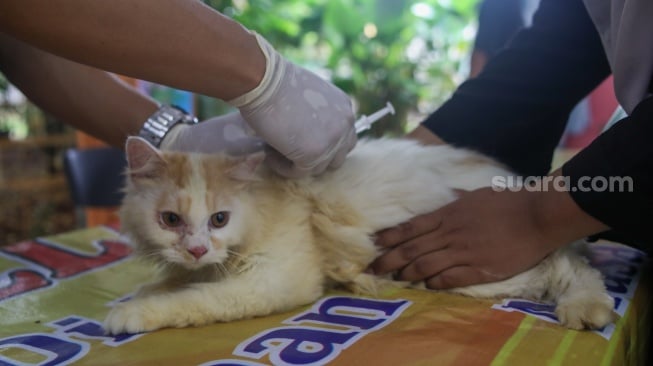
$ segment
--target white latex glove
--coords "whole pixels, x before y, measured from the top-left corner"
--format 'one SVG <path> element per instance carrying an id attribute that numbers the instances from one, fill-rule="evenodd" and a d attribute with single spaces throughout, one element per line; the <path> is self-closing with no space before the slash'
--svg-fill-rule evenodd
<path id="1" fill-rule="evenodd" d="M 229 102 L 238 108 L 248 124 L 271 148 L 267 149 L 266 161 L 270 167 L 280 174 L 289 177 L 298 177 L 319 174 L 329 167 L 337 167 L 342 164 L 347 154 L 356 144 L 357 137 L 353 126 L 355 119 L 351 99 L 338 88 L 309 71 L 293 64 L 284 58 L 260 35 L 255 34 L 260 47 L 266 58 L 266 69 L 262 81 L 255 89 Z"/>
<path id="2" fill-rule="evenodd" d="M 247 131 L 247 125 L 239 112 L 233 113 L 205 120 L 195 125 L 178 125 L 170 130 L 166 135 L 161 143 L 161 149 L 189 152 L 194 152 L 211 153 L 224 151 L 232 155 L 243 155 L 263 150 L 264 142 L 259 138 L 252 136 Z"/>

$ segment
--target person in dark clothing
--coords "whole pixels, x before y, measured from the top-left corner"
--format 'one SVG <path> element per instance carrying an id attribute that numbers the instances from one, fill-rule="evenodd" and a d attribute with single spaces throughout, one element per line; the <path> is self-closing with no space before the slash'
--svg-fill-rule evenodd
<path id="1" fill-rule="evenodd" d="M 470 77 L 476 77 L 486 64 L 488 60 L 502 50 L 511 39 L 522 29 L 530 25 L 532 20 L 532 16 L 539 3 L 539 0 L 484 0 L 480 3 L 478 17 L 478 28 L 471 56 L 470 65 Z"/>
<path id="2" fill-rule="evenodd" d="M 377 244 L 388 250 L 370 266 L 375 273 L 397 272 L 397 279 L 412 281 L 424 280 L 429 288 L 442 289 L 502 280 L 530 268 L 555 249 L 570 242 L 611 229 L 627 235 L 633 244 L 651 250 L 647 223 L 653 203 L 653 98 L 651 94 L 651 76 L 653 68 L 653 2 L 641 0 L 543 0 L 535 14 L 532 26 L 519 32 L 508 46 L 492 58 L 480 74 L 462 84 L 451 98 L 410 135 L 426 143 L 447 143 L 476 150 L 493 157 L 522 175 L 543 177 L 541 190 L 500 190 L 493 186 L 461 194 L 459 199 L 434 212 L 417 217 L 401 226 L 378 232 Z M 615 91 L 618 99 L 628 116 L 611 127 L 557 171 L 549 172 L 553 153 L 574 105 L 610 74 L 614 75 Z M 607 188 L 604 183 L 614 178 L 626 183 Z M 556 179 L 563 179 L 564 187 L 550 185 Z"/>

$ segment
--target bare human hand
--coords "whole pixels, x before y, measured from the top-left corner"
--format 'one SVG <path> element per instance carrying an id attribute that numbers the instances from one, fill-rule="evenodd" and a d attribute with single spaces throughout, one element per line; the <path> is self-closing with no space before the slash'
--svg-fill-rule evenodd
<path id="1" fill-rule="evenodd" d="M 531 268 L 558 247 L 605 228 L 603 224 L 592 218 L 580 210 L 566 192 L 496 191 L 489 187 L 462 193 L 459 199 L 433 212 L 416 217 L 406 223 L 378 232 L 376 244 L 388 250 L 371 264 L 370 269 L 377 274 L 396 272 L 396 279 L 407 281 L 425 281 L 427 287 L 434 289 L 445 289 L 503 280 Z"/>

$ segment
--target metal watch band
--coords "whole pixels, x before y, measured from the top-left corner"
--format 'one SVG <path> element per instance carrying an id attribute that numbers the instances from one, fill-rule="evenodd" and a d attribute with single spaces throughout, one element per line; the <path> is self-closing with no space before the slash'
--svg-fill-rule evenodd
<path id="1" fill-rule="evenodd" d="M 175 126 L 182 123 L 185 124 L 194 124 L 198 123 L 197 118 L 189 114 L 180 108 L 175 106 L 163 105 L 146 120 L 138 135 L 145 139 L 151 144 L 156 147 L 159 148 L 162 141 L 166 134 Z"/>

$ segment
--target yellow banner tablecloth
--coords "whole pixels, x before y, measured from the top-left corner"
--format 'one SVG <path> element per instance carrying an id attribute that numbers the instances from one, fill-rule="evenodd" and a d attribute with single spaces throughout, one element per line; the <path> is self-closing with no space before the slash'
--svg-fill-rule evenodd
<path id="1" fill-rule="evenodd" d="M 256 319 L 196 328 L 168 329 L 137 335 L 105 336 L 101 324 L 112 303 L 127 296 L 153 275 L 146 265 L 131 258 L 131 247 L 111 228 L 97 227 L 19 243 L 0 248 L 0 366 L 11 365 L 263 365 L 267 364 L 310 365 L 481 365 L 633 365 L 643 362 L 650 323 L 651 295 L 647 286 L 646 256 L 637 250 L 611 243 L 593 244 L 591 262 L 605 274 L 607 287 L 617 300 L 616 312 L 621 316 L 614 324 L 599 332 L 583 332 L 567 330 L 554 323 L 551 306 L 516 300 L 491 301 L 417 290 L 397 290 L 386 293 L 380 298 L 360 298 L 344 292 L 332 292 L 316 303 L 290 312 Z"/>

